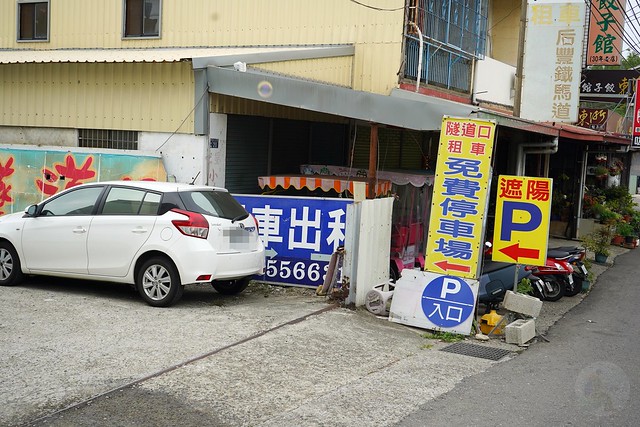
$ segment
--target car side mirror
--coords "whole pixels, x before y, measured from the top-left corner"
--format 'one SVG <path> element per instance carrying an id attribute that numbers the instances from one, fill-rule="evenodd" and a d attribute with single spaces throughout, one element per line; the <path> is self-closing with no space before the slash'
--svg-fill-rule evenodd
<path id="1" fill-rule="evenodd" d="M 25 213 L 27 216 L 34 217 L 37 211 L 37 205 L 33 204 L 35 205 L 31 205 L 26 208 Z"/>

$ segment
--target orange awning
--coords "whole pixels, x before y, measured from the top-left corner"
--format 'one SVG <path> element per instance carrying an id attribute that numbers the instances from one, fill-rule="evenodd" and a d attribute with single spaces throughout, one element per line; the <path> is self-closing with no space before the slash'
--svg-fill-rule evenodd
<path id="1" fill-rule="evenodd" d="M 368 178 L 352 177 L 345 177 L 321 175 L 271 175 L 258 177 L 258 182 L 260 187 L 274 189 L 278 187 L 285 189 L 292 187 L 299 190 L 305 188 L 312 190 L 320 189 L 326 192 L 332 190 L 334 190 L 339 193 L 347 191 L 353 195 L 353 188 L 354 182 L 364 182 L 366 185 L 366 192 L 368 193 L 369 184 L 368 183 Z M 376 196 L 382 196 L 391 192 L 391 181 L 387 180 L 377 180 L 376 185 Z"/>

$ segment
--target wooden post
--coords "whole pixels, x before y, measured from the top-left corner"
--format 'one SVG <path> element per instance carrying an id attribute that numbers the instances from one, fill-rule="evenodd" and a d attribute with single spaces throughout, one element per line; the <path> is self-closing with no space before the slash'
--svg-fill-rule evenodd
<path id="1" fill-rule="evenodd" d="M 377 166 L 377 161 L 378 153 L 377 155 L 378 141 L 378 124 L 372 122 L 370 132 L 370 154 L 369 158 L 368 181 L 368 191 L 367 198 L 372 199 L 376 197 Z"/>

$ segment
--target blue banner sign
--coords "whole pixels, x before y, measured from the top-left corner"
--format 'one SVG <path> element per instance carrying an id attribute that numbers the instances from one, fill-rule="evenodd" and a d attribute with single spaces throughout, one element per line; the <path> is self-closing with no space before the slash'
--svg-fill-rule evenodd
<path id="1" fill-rule="evenodd" d="M 354 203 L 351 199 L 253 195 L 233 195 L 258 222 L 259 233 L 266 248 L 266 268 L 264 276 L 256 276 L 256 280 L 277 284 L 316 287 L 323 283 L 331 255 L 338 247 L 344 245 L 347 205 Z"/>

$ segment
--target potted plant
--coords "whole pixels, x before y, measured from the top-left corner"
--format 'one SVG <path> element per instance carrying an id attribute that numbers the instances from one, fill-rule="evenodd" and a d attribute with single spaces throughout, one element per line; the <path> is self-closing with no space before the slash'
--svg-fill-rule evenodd
<path id="1" fill-rule="evenodd" d="M 606 166 L 602 165 L 597 165 L 594 170 L 594 174 L 597 179 L 605 179 L 609 174 L 609 170 Z"/>
<path id="2" fill-rule="evenodd" d="M 607 207 L 603 205 L 601 206 L 603 207 L 600 213 L 600 222 L 603 224 L 612 225 L 616 223 L 621 216 Z"/>
<path id="3" fill-rule="evenodd" d="M 602 213 L 606 211 L 607 209 L 603 204 L 596 202 L 589 206 L 589 211 L 593 218 L 600 221 Z"/>
<path id="4" fill-rule="evenodd" d="M 605 263 L 610 253 L 609 248 L 613 234 L 612 227 L 608 226 L 604 226 L 586 235 L 582 238 L 582 243 L 585 248 L 593 252 L 595 256 L 595 261 L 601 263 Z"/>
<path id="5" fill-rule="evenodd" d="M 634 243 L 633 242 L 633 238 L 634 234 L 633 226 L 629 223 L 622 221 L 618 223 L 616 227 L 616 231 L 620 236 L 624 237 L 624 242 L 630 244 Z"/>

